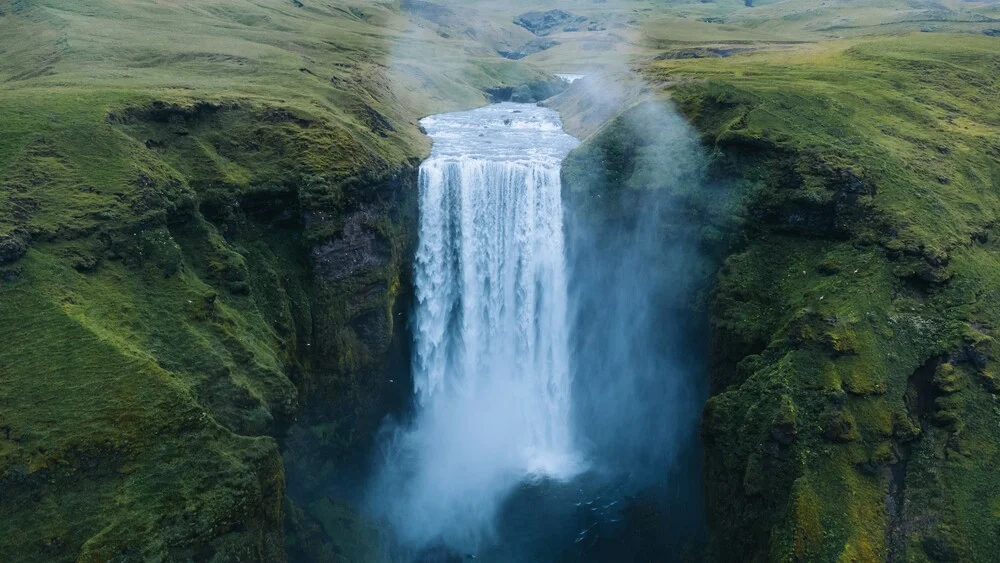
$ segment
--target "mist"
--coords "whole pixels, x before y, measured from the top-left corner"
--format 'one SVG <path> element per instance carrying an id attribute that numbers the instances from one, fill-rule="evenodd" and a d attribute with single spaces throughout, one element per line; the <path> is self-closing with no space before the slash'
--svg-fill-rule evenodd
<path id="1" fill-rule="evenodd" d="M 570 153 L 578 142 L 564 133 L 557 113 L 530 105 L 501 104 L 475 111 L 431 116 L 421 122 L 434 140 L 434 150 L 420 171 L 420 237 L 415 266 L 416 303 L 411 326 L 414 336 L 412 417 L 385 423 L 365 506 L 369 515 L 392 530 L 399 560 L 450 560 L 474 555 L 481 560 L 513 561 L 675 559 L 681 546 L 698 542 L 703 533 L 698 420 L 707 392 L 705 369 L 707 328 L 700 301 L 711 267 L 702 250 L 703 233 L 688 204 L 705 185 L 706 154 L 697 135 L 669 103 L 650 98 L 642 80 L 615 63 L 613 69 L 564 69 L 586 75 L 550 104 L 563 112 L 568 130 L 595 141 Z M 602 141 L 601 124 L 615 130 Z"/>
<path id="2" fill-rule="evenodd" d="M 590 198 L 567 206 L 567 244 L 570 267 L 570 291 L 576 430 L 597 470 L 615 473 L 629 473 L 647 481 L 664 475 L 690 443 L 706 391 L 702 377 L 706 336 L 697 304 L 707 265 L 700 246 L 701 230 L 689 224 L 680 202 L 703 186 L 706 157 L 698 136 L 668 102 L 648 101 L 621 116 L 618 126 L 630 137 L 628 173 L 611 192 L 575 184 L 566 199 Z"/>

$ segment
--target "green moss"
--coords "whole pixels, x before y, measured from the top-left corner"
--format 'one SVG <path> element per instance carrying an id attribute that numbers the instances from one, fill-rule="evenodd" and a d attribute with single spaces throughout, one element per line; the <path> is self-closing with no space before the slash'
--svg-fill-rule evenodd
<path id="1" fill-rule="evenodd" d="M 911 557 L 990 557 L 994 519 L 970 504 L 973 490 L 984 499 L 996 498 L 985 464 L 993 463 L 994 441 L 978 429 L 1000 421 L 994 403 L 992 328 L 1000 317 L 995 296 L 1000 275 L 990 223 L 1000 212 L 1000 178 L 992 171 L 1000 130 L 1000 116 L 981 102 L 999 93 L 995 70 L 1000 61 L 988 40 L 967 36 L 903 37 L 838 42 L 723 59 L 665 59 L 646 70 L 651 79 L 671 83 L 668 93 L 714 151 L 708 164 L 709 176 L 739 178 L 726 184 L 735 210 L 722 213 L 748 219 L 730 224 L 707 222 L 728 239 L 711 304 L 717 365 L 703 421 L 710 516 L 718 559 L 884 561 L 890 552 Z M 593 179 L 611 217 L 627 211 L 629 189 L 650 189 L 635 168 L 643 168 L 644 134 L 614 124 L 591 138 L 576 152 L 591 164 L 568 162 L 567 185 L 579 185 L 576 174 Z M 687 207 L 712 209 L 695 196 Z M 942 522 L 902 527 L 901 522 Z"/>
<path id="2" fill-rule="evenodd" d="M 965 384 L 965 379 L 959 370 L 956 370 L 955 366 L 949 363 L 942 363 L 935 371 L 933 381 L 936 387 L 943 393 L 954 393 L 962 389 Z"/>
<path id="3" fill-rule="evenodd" d="M 0 197 L 11 203 L 0 210 L 0 228 L 6 232 L 0 306 L 7 345 L 0 352 L 0 380 L 7 392 L 0 395 L 0 480 L 6 493 L 0 501 L 7 518 L 0 525 L 0 551 L 15 561 L 43 555 L 53 561 L 157 560 L 208 557 L 284 560 L 284 472 L 276 441 L 318 396 L 333 410 L 346 403 L 372 420 L 382 412 L 381 388 L 359 385 L 384 366 L 386 346 L 371 343 L 391 340 L 401 264 L 405 260 L 413 170 L 408 160 L 421 146 L 394 153 L 390 144 L 375 154 L 351 139 L 336 116 L 298 113 L 255 102 L 152 101 L 142 94 L 52 92 L 43 100 L 16 94 L 9 97 L 31 127 L 4 137 L 5 147 L 22 144 L 0 163 Z M 386 263 L 328 287 L 313 274 L 311 249 L 340 235 L 345 218 L 363 207 L 390 242 Z M 359 353 L 348 364 L 331 359 L 349 355 L 346 347 L 331 356 L 314 350 L 342 334 Z M 368 325 L 365 339 L 351 334 L 358 319 L 371 310 L 382 311 L 387 323 Z M 335 441 L 364 442 L 375 430 L 369 425 L 340 435 Z M 363 292 L 379 279 L 391 292 Z"/>
<path id="4" fill-rule="evenodd" d="M 829 440 L 840 443 L 852 442 L 857 441 L 860 437 L 856 422 L 853 416 L 849 411 L 843 410 L 832 410 L 826 417 L 824 425 L 824 436 Z"/>
<path id="5" fill-rule="evenodd" d="M 798 560 L 806 560 L 817 552 L 817 547 L 821 544 L 823 531 L 819 509 L 820 504 L 819 498 L 803 476 L 795 481 L 795 488 L 792 496 L 793 500 L 793 516 L 795 536 L 794 555 Z"/>
<path id="6" fill-rule="evenodd" d="M 194 398 L 190 381 L 161 366 L 155 351 L 165 352 L 162 346 L 148 348 L 142 344 L 148 314 L 163 315 L 159 307 L 177 308 L 170 313 L 184 327 L 183 303 L 176 294 L 140 297 L 119 283 L 130 278 L 119 269 L 108 267 L 91 279 L 40 251 L 28 254 L 22 280 L 3 286 L 0 313 L 7 327 L 32 327 L 8 331 L 0 377 L 5 383 L 3 425 L 7 447 L 2 460 L 5 510 L 15 516 L 5 521 L 3 552 L 17 560 L 30 554 L 62 561 L 78 551 L 82 560 L 159 558 L 196 543 L 211 544 L 238 537 L 239 552 L 266 558 L 281 553 L 280 508 L 283 476 L 275 442 L 267 437 L 240 437 L 219 425 Z M 34 321 L 28 325 L 17 321 L 28 306 Z M 178 279 L 161 286 L 182 291 L 186 283 Z"/>

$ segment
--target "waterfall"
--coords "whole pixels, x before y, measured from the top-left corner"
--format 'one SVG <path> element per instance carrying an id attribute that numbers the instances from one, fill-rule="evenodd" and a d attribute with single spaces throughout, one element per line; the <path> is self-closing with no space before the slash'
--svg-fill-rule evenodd
<path id="1" fill-rule="evenodd" d="M 418 413 L 412 426 L 400 431 L 388 447 L 379 486 L 387 516 L 404 538 L 417 543 L 443 542 L 456 549 L 473 549 L 487 535 L 502 500 L 525 479 L 570 478 L 582 469 L 573 447 L 566 274 L 560 177 L 560 163 L 578 141 L 563 132 L 556 112 L 530 105 L 505 103 L 467 112 L 433 116 L 421 122 L 435 142 L 432 154 L 420 167 L 420 237 L 415 266 L 416 299 L 413 371 Z"/>

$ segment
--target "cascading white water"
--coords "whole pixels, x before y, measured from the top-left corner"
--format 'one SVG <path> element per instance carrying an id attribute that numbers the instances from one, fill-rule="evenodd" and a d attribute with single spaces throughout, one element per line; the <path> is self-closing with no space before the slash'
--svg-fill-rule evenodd
<path id="1" fill-rule="evenodd" d="M 420 169 L 421 231 L 416 263 L 417 296 L 415 385 L 422 408 L 431 411 L 450 408 L 453 400 L 481 402 L 483 421 L 501 423 L 506 427 L 498 438 L 509 440 L 510 461 L 529 471 L 555 473 L 570 447 L 569 422 L 569 370 L 565 264 L 559 165 L 575 141 L 561 131 L 557 116 L 550 110 L 512 104 L 424 120 L 423 124 L 436 142 L 434 154 Z"/>
<path id="2" fill-rule="evenodd" d="M 420 168 L 420 238 L 415 267 L 417 306 L 414 323 L 415 349 L 413 371 L 419 409 L 412 427 L 400 432 L 390 447 L 380 479 L 379 494 L 390 507 L 385 513 L 404 537 L 415 543 L 442 541 L 454 548 L 473 549 L 489 530 L 502 499 L 519 483 L 534 477 L 569 478 L 582 468 L 574 452 L 572 436 L 566 275 L 560 178 L 561 162 L 578 141 L 563 132 L 557 113 L 534 105 L 505 103 L 472 111 L 434 116 L 421 122 L 435 142 L 431 156 Z"/>

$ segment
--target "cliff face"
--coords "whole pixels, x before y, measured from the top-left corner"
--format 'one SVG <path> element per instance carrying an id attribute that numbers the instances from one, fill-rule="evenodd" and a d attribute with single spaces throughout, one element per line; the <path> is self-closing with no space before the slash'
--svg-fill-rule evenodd
<path id="1" fill-rule="evenodd" d="M 742 180 L 742 236 L 725 256 L 711 301 L 714 342 L 713 395 L 703 415 L 708 500 L 716 554 L 724 560 L 753 554 L 754 560 L 972 560 L 993 557 L 998 519 L 991 509 L 1000 492 L 990 475 L 996 462 L 995 351 L 997 257 L 993 229 L 1000 206 L 996 169 L 998 114 L 978 102 L 997 93 L 995 52 L 977 38 L 951 37 L 948 42 L 928 43 L 912 38 L 868 41 L 823 51 L 819 59 L 807 54 L 744 59 L 737 73 L 729 63 L 712 63 L 716 80 L 687 82 L 705 63 L 661 63 L 650 72 L 679 81 L 672 95 L 715 152 L 714 169 Z"/>
<path id="2" fill-rule="evenodd" d="M 85 123 L 55 124 L 26 142 L 4 180 L 6 207 L 0 307 L 5 344 L 0 365 L 0 479 L 3 489 L 0 552 L 13 562 L 44 556 L 49 560 L 284 560 L 284 475 L 278 442 L 296 422 L 302 434 L 321 433 L 324 447 L 346 451 L 369 439 L 392 396 L 383 372 L 390 344 L 406 323 L 397 304 L 405 285 L 414 210 L 415 168 L 372 162 L 369 178 L 336 177 L 340 156 L 330 142 L 344 133 L 331 123 L 278 108 L 239 103 L 152 103 L 120 106 Z M 97 137 L 90 140 L 74 138 L 81 130 Z"/>
<path id="3" fill-rule="evenodd" d="M 487 103 L 483 90 L 546 78 L 539 70 L 492 56 L 467 57 L 471 39 L 432 34 L 413 39 L 413 22 L 394 4 L 339 0 L 327 3 L 233 1 L 224 6 L 182 1 L 156 6 L 133 0 L 0 2 L 0 83 L 0 341 L 0 559 L 11 561 L 284 560 L 287 549 L 309 560 L 347 548 L 330 541 L 351 515 L 322 496 L 322 486 L 346 471 L 371 440 L 383 415 L 405 403 L 409 365 L 405 336 L 410 247 L 414 231 L 416 163 L 429 147 L 415 120 L 421 115 Z M 286 498 L 286 490 L 316 500 L 316 506 L 297 506 Z"/>
<path id="4" fill-rule="evenodd" d="M 590 186 L 604 220 L 627 220 L 650 192 L 673 201 L 673 217 L 664 246 L 697 239 L 711 289 L 701 302 L 712 327 L 710 362 L 712 393 L 702 416 L 707 504 L 714 559 L 770 561 L 971 560 L 992 558 L 1000 522 L 992 510 L 1000 494 L 992 474 L 998 457 L 993 429 L 1000 421 L 995 402 L 997 256 L 994 229 L 998 212 L 998 114 L 979 102 L 997 93 L 992 45 L 978 38 L 955 37 L 933 45 L 911 38 L 872 40 L 796 53 L 755 55 L 734 61 L 662 60 L 646 70 L 701 134 L 709 157 L 704 188 L 686 194 L 654 173 L 672 156 L 656 149 L 657 142 L 631 110 L 588 139 L 567 164 L 568 185 Z"/>

